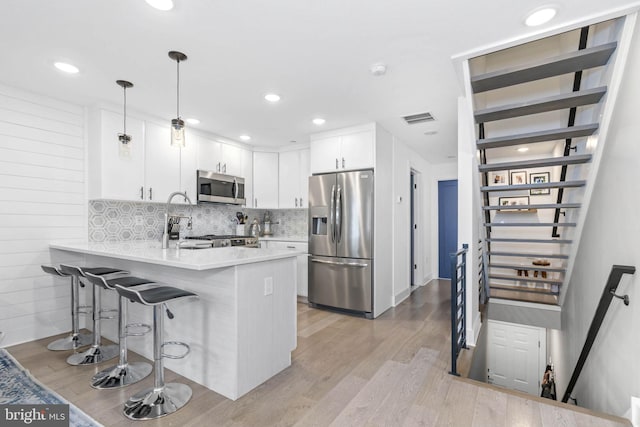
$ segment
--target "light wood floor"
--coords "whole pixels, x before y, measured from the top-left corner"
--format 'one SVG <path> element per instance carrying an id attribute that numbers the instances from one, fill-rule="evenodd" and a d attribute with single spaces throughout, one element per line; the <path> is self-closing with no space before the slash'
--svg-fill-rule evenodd
<path id="1" fill-rule="evenodd" d="M 499 389 L 448 375 L 450 343 L 449 336 L 448 281 L 434 281 L 415 292 L 400 305 L 373 321 L 314 309 L 298 303 L 298 344 L 290 367 L 235 402 L 229 400 L 201 386 L 167 371 L 166 380 L 188 383 L 194 391 L 192 400 L 179 412 L 158 420 L 139 422 L 128 421 L 121 413 L 122 404 L 129 395 L 152 384 L 151 377 L 126 389 L 107 391 L 93 390 L 87 381 L 98 368 L 69 366 L 65 363 L 67 352 L 48 352 L 45 347 L 51 338 L 14 346 L 8 350 L 43 383 L 55 390 L 106 426 L 327 426 L 545 426 L 618 426 L 617 419 L 596 417 L 587 411 L 541 399 Z M 131 360 L 140 360 L 138 356 L 132 355 Z"/>

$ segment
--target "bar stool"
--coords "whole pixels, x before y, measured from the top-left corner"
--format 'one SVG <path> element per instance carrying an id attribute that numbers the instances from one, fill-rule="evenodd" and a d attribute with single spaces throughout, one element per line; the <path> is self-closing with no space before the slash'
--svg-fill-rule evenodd
<path id="1" fill-rule="evenodd" d="M 176 342 L 163 342 L 163 306 L 170 320 L 174 317 L 166 306 L 166 302 L 187 297 L 199 297 L 191 292 L 157 283 L 147 285 L 143 285 L 139 287 L 126 287 L 115 284 L 116 289 L 120 296 L 135 302 L 154 307 L 153 318 L 154 340 L 154 387 L 142 391 L 130 397 L 125 404 L 123 412 L 126 417 L 135 420 L 145 420 L 158 418 L 173 413 L 185 405 L 189 400 L 192 394 L 191 388 L 185 384 L 175 383 L 164 384 L 164 376 L 163 357 L 178 359 L 186 357 L 190 353 L 190 348 L 186 343 Z M 170 355 L 163 352 L 164 347 L 168 345 L 176 345 L 186 347 L 186 352 L 181 355 Z"/>
<path id="2" fill-rule="evenodd" d="M 90 347 L 86 351 L 79 353 L 75 353 L 67 358 L 67 363 L 75 366 L 80 365 L 90 365 L 97 364 L 115 357 L 118 355 L 118 345 L 101 346 L 101 332 L 100 323 L 101 319 L 109 319 L 115 317 L 102 317 L 102 312 L 108 312 L 101 309 L 101 298 L 100 287 L 93 286 L 92 316 L 93 318 L 93 342 Z M 61 272 L 75 277 L 79 283 L 81 277 L 85 277 L 86 273 L 103 276 L 111 276 L 117 274 L 125 274 L 129 272 L 118 269 L 101 267 L 93 268 L 82 267 L 60 264 L 60 270 Z"/>
<path id="3" fill-rule="evenodd" d="M 75 350 L 79 348 L 91 344 L 93 335 L 90 333 L 81 333 L 79 330 L 79 314 L 87 314 L 90 306 L 79 306 L 79 281 L 75 275 L 68 274 L 53 266 L 45 265 L 40 265 L 43 271 L 54 276 L 63 277 L 71 277 L 71 320 L 72 326 L 70 335 L 52 342 L 46 347 L 50 350 L 58 351 L 65 350 Z"/>
<path id="4" fill-rule="evenodd" d="M 151 331 L 151 327 L 145 324 L 137 323 L 127 324 L 127 300 L 119 295 L 118 309 L 119 313 L 118 320 L 119 342 L 119 361 L 115 366 L 111 366 L 99 372 L 92 377 L 91 384 L 93 388 L 100 389 L 119 388 L 139 381 L 149 375 L 152 371 L 152 367 L 149 363 L 143 362 L 136 362 L 128 363 L 127 356 L 127 336 L 141 336 Z M 114 285 L 117 284 L 123 287 L 128 287 L 151 283 L 151 280 L 134 277 L 121 277 L 108 279 L 104 276 L 100 276 L 89 273 L 86 273 L 85 278 L 95 286 L 105 289 L 115 291 Z M 146 331 L 138 333 L 131 332 L 130 329 L 135 327 L 144 328 Z"/>

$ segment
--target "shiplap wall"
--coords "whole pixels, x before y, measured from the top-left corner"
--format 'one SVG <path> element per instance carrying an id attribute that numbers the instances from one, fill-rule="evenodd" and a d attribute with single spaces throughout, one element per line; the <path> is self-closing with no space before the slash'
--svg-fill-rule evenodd
<path id="1" fill-rule="evenodd" d="M 82 107 L 33 94 L 0 84 L 0 331 L 6 333 L 1 347 L 53 335 L 70 330 L 70 279 L 54 278 L 42 272 L 40 265 L 74 260 L 57 253 L 52 261 L 48 242 L 87 238 L 85 172 L 85 113 Z"/>

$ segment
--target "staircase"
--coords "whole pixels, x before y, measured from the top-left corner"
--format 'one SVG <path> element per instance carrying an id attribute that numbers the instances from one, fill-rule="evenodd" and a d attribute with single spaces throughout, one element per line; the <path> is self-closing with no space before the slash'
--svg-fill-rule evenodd
<path id="1" fill-rule="evenodd" d="M 489 297 L 558 306 L 573 254 L 572 246 L 579 233 L 579 222 L 584 215 L 582 201 L 590 185 L 590 172 L 601 126 L 599 121 L 607 99 L 608 86 L 617 47 L 618 22 L 614 20 L 474 58 L 469 61 L 471 87 L 473 99 L 483 209 L 484 249 L 488 258 Z"/>

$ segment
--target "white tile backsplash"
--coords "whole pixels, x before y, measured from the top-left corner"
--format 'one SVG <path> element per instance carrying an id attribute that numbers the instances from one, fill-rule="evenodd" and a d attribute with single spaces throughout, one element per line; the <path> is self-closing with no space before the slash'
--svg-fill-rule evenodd
<path id="1" fill-rule="evenodd" d="M 89 240 L 98 242 L 105 241 L 134 240 L 160 240 L 163 230 L 163 221 L 165 210 L 165 204 L 108 200 L 90 200 L 89 205 Z M 255 217 L 261 222 L 266 211 L 262 209 L 250 209 L 234 206 L 209 204 L 196 206 L 180 205 L 171 205 L 170 210 L 172 215 L 192 216 L 193 220 L 192 230 L 187 230 L 185 218 L 181 220 L 181 236 L 212 234 L 224 235 L 229 234 L 236 234 L 236 212 L 242 212 L 249 216 L 246 227 L 247 235 L 249 225 Z M 307 225 L 308 209 L 275 209 L 271 211 L 273 237 L 299 238 L 306 239 L 308 230 Z"/>

